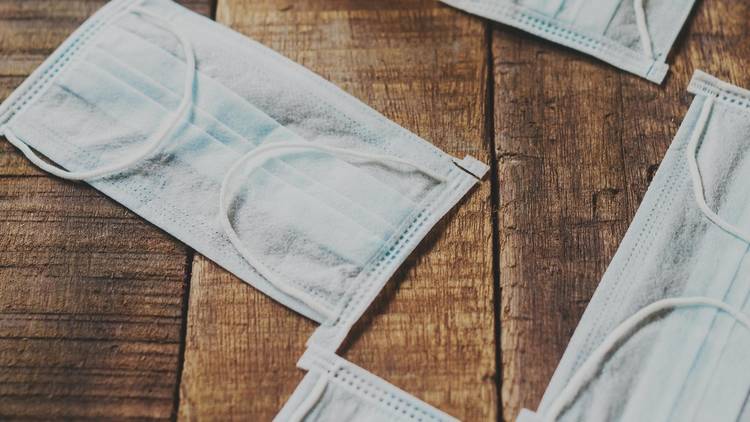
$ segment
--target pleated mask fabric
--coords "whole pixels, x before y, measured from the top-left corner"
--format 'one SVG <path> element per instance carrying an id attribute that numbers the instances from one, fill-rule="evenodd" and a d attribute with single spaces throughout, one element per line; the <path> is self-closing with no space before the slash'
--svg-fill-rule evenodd
<path id="1" fill-rule="evenodd" d="M 82 25 L 0 108 L 0 131 L 38 166 L 60 177 L 85 181 L 283 304 L 322 324 L 328 348 L 335 349 L 353 324 L 429 229 L 475 185 L 489 167 L 472 158 L 456 159 L 394 123 L 300 65 L 227 28 L 167 0 L 113 0 Z M 65 170 L 43 161 L 35 151 L 47 157 Z"/>
<path id="2" fill-rule="evenodd" d="M 324 422 L 333 421 L 366 422 L 395 421 L 404 422 L 456 422 L 456 419 L 433 407 L 409 395 L 396 387 L 332 353 L 311 345 L 299 361 L 297 366 L 309 372 L 274 420 L 276 422 Z"/>
<path id="3" fill-rule="evenodd" d="M 610 64 L 656 83 L 661 83 L 669 70 L 666 60 L 670 50 L 693 6 L 695 0 L 439 0 L 449 5 L 498 22 L 515 27 L 562 45 L 586 53 Z"/>
<path id="4" fill-rule="evenodd" d="M 542 421 L 741 421 L 750 420 L 750 361 L 746 358 L 750 345 L 750 142 L 750 92 L 697 71 L 688 89 L 696 96 L 634 219 L 581 320 L 547 389 L 537 412 L 523 411 L 518 420 L 523 422 Z"/>

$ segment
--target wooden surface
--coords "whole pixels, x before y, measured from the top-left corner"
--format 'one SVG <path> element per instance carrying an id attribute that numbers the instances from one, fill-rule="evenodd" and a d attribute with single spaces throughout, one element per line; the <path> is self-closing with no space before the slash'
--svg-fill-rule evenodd
<path id="1" fill-rule="evenodd" d="M 734 0 L 700 0 L 671 56 L 672 72 L 663 86 L 657 86 L 585 56 L 502 25 L 490 23 L 429 0 L 191 0 L 188 6 L 260 41 L 316 71 L 402 125 L 454 155 L 471 154 L 492 164 L 492 175 L 438 225 L 389 284 L 346 343 L 344 357 L 451 414 L 468 421 L 513 420 L 521 406 L 535 408 L 575 326 L 628 225 L 692 98 L 684 89 L 696 67 L 740 85 L 750 86 L 750 4 Z M 5 141 L 0 142 L 0 419 L 95 419 L 270 420 L 304 375 L 294 366 L 315 324 L 290 312 L 86 185 L 61 181 L 40 173 Z M 96 0 L 0 0 L 0 98 L 4 98 L 84 19 L 104 2 Z"/>

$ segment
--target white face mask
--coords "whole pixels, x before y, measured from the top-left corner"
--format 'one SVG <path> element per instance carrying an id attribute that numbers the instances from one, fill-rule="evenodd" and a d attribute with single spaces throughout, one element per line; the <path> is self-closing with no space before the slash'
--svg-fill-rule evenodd
<path id="1" fill-rule="evenodd" d="M 727 421 L 746 420 L 750 415 L 747 402 L 750 391 L 750 362 L 747 358 L 750 342 L 750 191 L 750 92 L 727 84 L 698 71 L 690 85 L 690 91 L 697 95 L 674 141 L 666 155 L 626 235 L 587 309 L 550 383 L 537 413 L 524 412 L 518 421 Z"/>
<path id="2" fill-rule="evenodd" d="M 568 47 L 584 52 L 622 69 L 660 84 L 669 70 L 665 60 L 682 26 L 689 14 L 695 0 L 440 0 L 445 3 L 461 9 L 520 29 Z"/>
<path id="3" fill-rule="evenodd" d="M 41 168 L 67 179 L 84 180 L 286 306 L 324 324 L 326 345 L 334 349 L 392 274 L 432 226 L 476 183 L 488 167 L 471 158 L 456 160 L 304 68 L 241 35 L 166 0 L 116 0 L 109 3 L 70 37 L 0 108 L 0 130 Z M 62 170 L 39 159 L 31 147 L 68 170 Z"/>

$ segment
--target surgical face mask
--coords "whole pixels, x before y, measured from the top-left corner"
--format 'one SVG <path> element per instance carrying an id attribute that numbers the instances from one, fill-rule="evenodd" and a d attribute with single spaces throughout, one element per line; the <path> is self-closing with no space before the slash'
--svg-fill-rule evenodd
<path id="1" fill-rule="evenodd" d="M 325 350 L 313 346 L 309 348 L 298 362 L 299 367 L 308 371 L 302 382 L 274 420 L 278 422 L 320 422 L 337 421 L 360 422 L 398 421 L 407 422 L 456 422 L 456 419 L 411 396 L 383 380 Z"/>
<path id="2" fill-rule="evenodd" d="M 623 241 L 584 314 L 550 383 L 537 412 L 523 411 L 518 421 L 727 421 L 750 420 L 750 362 L 747 358 L 750 342 L 750 189 L 750 92 L 727 84 L 698 71 L 690 84 L 690 91 L 697 95 L 658 171 Z"/>
<path id="3" fill-rule="evenodd" d="M 669 67 L 665 62 L 670 49 L 674 42 L 693 5 L 694 0 L 440 0 L 445 3 L 474 14 L 521 29 L 559 44 L 581 51 L 622 69 L 657 83 L 662 83 Z"/>
<path id="4" fill-rule="evenodd" d="M 304 68 L 241 35 L 166 0 L 116 0 L 109 3 L 75 32 L 0 108 L 0 131 L 41 168 L 66 179 L 84 180 L 286 306 L 323 324 L 319 341 L 333 349 L 424 235 L 485 173 L 488 167 L 469 157 L 459 161 L 422 140 Z M 43 161 L 36 150 L 66 170 Z"/>

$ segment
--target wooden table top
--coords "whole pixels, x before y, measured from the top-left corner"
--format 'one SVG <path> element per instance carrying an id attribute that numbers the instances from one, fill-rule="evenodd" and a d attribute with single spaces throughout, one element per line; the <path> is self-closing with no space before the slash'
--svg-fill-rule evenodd
<path id="1" fill-rule="evenodd" d="M 192 0 L 182 3 L 264 43 L 325 77 L 398 123 L 458 157 L 469 153 L 492 165 L 491 175 L 437 226 L 392 280 L 347 341 L 342 356 L 443 410 L 467 421 L 512 420 L 521 407 L 535 408 L 571 334 L 630 221 L 692 98 L 685 90 L 694 69 L 702 69 L 732 83 L 750 87 L 750 2 L 738 0 L 702 0 L 698 4 L 671 53 L 672 72 L 660 87 L 577 52 L 427 0 Z M 98 419 L 271 420 L 304 375 L 295 365 L 315 324 L 291 312 L 85 184 L 62 181 L 39 171 L 4 139 L 0 143 L 0 419 Z M 78 25 L 104 3 L 100 0 L 0 0 L 0 98 L 5 98 Z"/>

